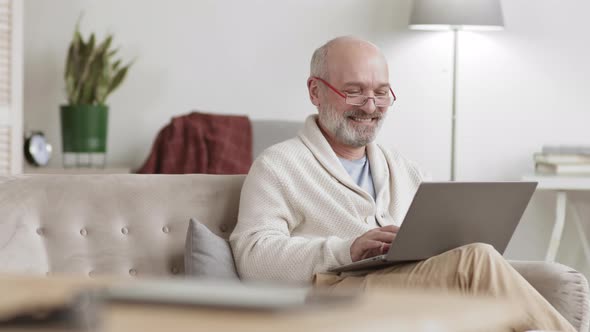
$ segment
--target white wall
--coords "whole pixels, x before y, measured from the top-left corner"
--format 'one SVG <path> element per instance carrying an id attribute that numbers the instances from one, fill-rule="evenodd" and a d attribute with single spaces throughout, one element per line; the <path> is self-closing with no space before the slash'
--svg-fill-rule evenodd
<path id="1" fill-rule="evenodd" d="M 392 62 L 392 81 L 400 99 L 382 136 L 382 141 L 401 146 L 440 177 L 445 177 L 448 145 L 446 140 L 448 125 L 444 120 L 450 111 L 448 89 L 438 89 L 448 83 L 447 56 L 429 57 L 430 48 L 437 47 L 450 54 L 448 39 L 416 34 L 406 30 L 410 1 L 334 1 L 206 1 L 78 0 L 36 0 L 26 2 L 26 128 L 44 129 L 52 142 L 59 143 L 58 105 L 64 101 L 62 74 L 66 49 L 79 13 L 83 11 L 82 31 L 113 32 L 124 56 L 128 59 L 137 57 L 137 61 L 124 85 L 110 98 L 111 113 L 109 145 L 109 160 L 114 164 L 138 167 L 146 157 L 155 134 L 171 117 L 196 109 L 213 112 L 246 114 L 255 119 L 303 120 L 305 116 L 315 111 L 307 98 L 306 81 L 309 71 L 309 61 L 313 50 L 329 39 L 341 34 L 353 34 L 373 40 L 383 46 Z M 421 96 L 424 88 L 430 89 L 427 100 Z M 62 162 L 58 153 L 52 165 L 58 165 Z"/>
<path id="2" fill-rule="evenodd" d="M 559 1 L 502 1 L 507 28 L 505 32 L 490 34 L 463 33 L 460 40 L 460 60 L 458 109 L 460 114 L 458 122 L 458 171 L 460 179 L 473 180 L 482 178 L 516 180 L 523 174 L 533 172 L 531 157 L 543 144 L 590 144 L 590 101 L 586 96 L 590 89 L 590 43 L 588 37 L 588 28 L 584 23 L 590 10 L 590 2 L 582 0 L 560 2 Z M 555 194 L 538 192 L 526 213 L 508 249 L 507 256 L 522 259 L 543 259 L 552 225 Z M 571 222 L 566 227 L 562 250 L 557 259 L 587 272 L 588 266 L 584 260 L 575 228 Z M 589 197 L 582 199 L 583 195 L 573 195 L 572 203 L 582 212 L 581 217 L 587 221 Z"/>
<path id="3" fill-rule="evenodd" d="M 390 61 L 391 81 L 399 100 L 391 111 L 379 139 L 384 144 L 396 147 L 431 171 L 435 179 L 448 179 L 449 167 L 451 93 L 452 34 L 444 32 L 408 31 L 407 24 L 412 2 L 408 0 L 368 0 L 198 1 L 184 0 L 162 1 L 128 0 L 27 0 L 25 5 L 25 124 L 27 129 L 42 129 L 59 148 L 58 105 L 64 102 L 62 75 L 66 49 L 79 14 L 83 11 L 82 31 L 113 32 L 125 58 L 138 58 L 128 79 L 110 100 L 109 161 L 114 165 L 140 166 L 147 154 L 156 133 L 172 117 L 195 109 L 220 113 L 246 114 L 256 120 L 280 120 L 301 121 L 314 110 L 308 100 L 305 86 L 310 56 L 314 49 L 335 35 L 352 34 L 369 39 L 380 45 Z M 458 75 L 458 179 L 513 180 L 532 170 L 531 154 L 546 143 L 590 143 L 590 99 L 586 96 L 590 88 L 590 47 L 584 22 L 590 9 L 589 1 L 503 0 L 506 30 L 502 32 L 461 33 Z M 543 257 L 551 226 L 553 195 L 539 192 L 535 197 L 506 254 L 511 258 L 538 259 Z M 572 239 L 559 258 L 581 267 L 578 245 Z M 59 152 L 52 163 L 57 166 L 61 161 Z"/>

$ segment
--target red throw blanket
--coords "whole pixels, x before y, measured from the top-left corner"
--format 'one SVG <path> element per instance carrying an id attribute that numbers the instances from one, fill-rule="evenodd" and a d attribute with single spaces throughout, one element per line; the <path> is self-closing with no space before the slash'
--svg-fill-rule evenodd
<path id="1" fill-rule="evenodd" d="M 159 173 L 172 174 L 195 173 L 220 174 L 247 174 L 252 162 L 252 131 L 249 119 L 245 116 L 216 115 L 194 112 L 189 114 L 173 118 L 170 124 L 161 129 L 154 142 L 150 155 L 144 164 L 137 172 L 147 174 Z"/>

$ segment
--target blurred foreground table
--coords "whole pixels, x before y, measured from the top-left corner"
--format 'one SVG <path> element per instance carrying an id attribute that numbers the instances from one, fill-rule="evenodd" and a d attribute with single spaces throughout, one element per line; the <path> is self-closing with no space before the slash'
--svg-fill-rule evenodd
<path id="1" fill-rule="evenodd" d="M 426 331 L 430 332 L 445 331 L 476 331 L 483 330 L 498 331 L 505 330 L 508 325 L 519 317 L 521 309 L 504 300 L 497 299 L 468 297 L 438 293 L 401 290 L 381 290 L 364 293 L 350 303 L 329 304 L 278 311 L 244 310 L 156 304 L 140 304 L 106 303 L 98 310 L 101 323 L 94 328 L 88 329 L 81 328 L 69 329 L 39 325 L 35 327 L 23 326 L 16 328 L 0 324 L 0 330 L 31 331 L 141 331 L 256 331 L 260 332 L 321 331 L 329 330 L 358 332 L 363 331 Z M 51 308 L 66 303 L 81 290 L 109 285 L 138 282 L 134 280 L 92 279 L 81 277 L 56 277 L 8 276 L 0 276 L 0 320 L 33 309 Z"/>

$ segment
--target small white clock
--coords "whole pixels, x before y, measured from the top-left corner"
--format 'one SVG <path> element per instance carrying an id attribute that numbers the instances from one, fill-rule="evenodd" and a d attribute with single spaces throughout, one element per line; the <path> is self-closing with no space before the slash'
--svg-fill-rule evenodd
<path id="1" fill-rule="evenodd" d="M 35 131 L 26 137 L 24 147 L 24 152 L 26 160 L 32 165 L 37 166 L 46 166 L 51 158 L 52 150 L 52 146 L 47 141 L 43 133 L 39 131 Z"/>

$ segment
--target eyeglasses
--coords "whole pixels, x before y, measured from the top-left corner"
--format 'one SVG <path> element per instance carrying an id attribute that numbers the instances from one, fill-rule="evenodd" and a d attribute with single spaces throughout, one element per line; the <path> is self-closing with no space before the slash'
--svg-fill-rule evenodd
<path id="1" fill-rule="evenodd" d="M 323 79 L 315 76 L 311 77 L 320 81 L 330 88 L 334 92 L 345 99 L 346 104 L 356 106 L 362 106 L 366 104 L 369 99 L 373 99 L 376 107 L 388 107 L 393 105 L 394 101 L 396 101 L 396 97 L 390 86 L 389 89 L 390 93 L 391 91 L 391 95 L 380 95 L 372 97 L 367 96 L 363 95 L 351 94 L 344 93 L 340 91 L 334 87 L 329 83 Z"/>

